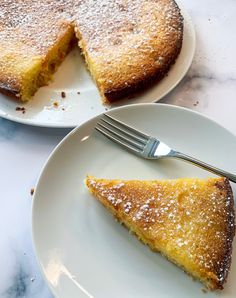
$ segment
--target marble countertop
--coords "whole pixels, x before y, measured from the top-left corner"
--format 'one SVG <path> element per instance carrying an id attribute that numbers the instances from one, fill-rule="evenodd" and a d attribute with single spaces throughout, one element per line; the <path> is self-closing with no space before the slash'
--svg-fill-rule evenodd
<path id="1" fill-rule="evenodd" d="M 0 119 L 0 200 L 1 204 L 0 213 L 1 222 L 0 227 L 0 266 L 1 270 L 0 287 L 0 297 L 7 298 L 23 297 L 40 298 L 53 297 L 41 275 L 33 250 L 31 232 L 31 215 L 32 197 L 30 193 L 35 184 L 42 167 L 50 153 L 57 144 L 69 131 L 68 129 L 49 129 L 26 126 L 14 123 L 4 119 Z M 160 102 L 186 107 L 204 114 L 215 120 L 236 135 L 236 61 L 235 57 L 236 45 L 235 33 L 236 25 L 236 0 L 197 0 L 182 0 L 183 4 L 192 17 L 196 31 L 197 46 L 194 61 L 186 76 L 178 86 Z"/>

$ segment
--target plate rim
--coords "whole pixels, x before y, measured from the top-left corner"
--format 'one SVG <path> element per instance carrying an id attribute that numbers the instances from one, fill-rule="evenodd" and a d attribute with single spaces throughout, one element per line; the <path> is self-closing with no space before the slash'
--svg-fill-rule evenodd
<path id="1" fill-rule="evenodd" d="M 190 68 L 191 67 L 196 50 L 196 33 L 194 24 L 192 20 L 191 16 L 188 11 L 184 8 L 181 0 L 176 0 L 177 4 L 179 7 L 184 18 L 184 25 L 188 24 L 188 28 L 191 33 L 192 44 L 191 51 L 189 54 L 189 61 L 185 69 L 182 73 L 180 77 L 175 81 L 175 83 L 158 97 L 148 103 L 155 103 L 162 99 L 174 89 L 183 79 Z M 30 119 L 17 117 L 6 112 L 4 112 L 0 107 L 0 117 L 7 120 L 17 123 L 30 126 L 36 127 L 61 129 L 62 128 L 74 128 L 83 123 L 72 124 L 54 123 L 56 122 L 49 123 L 42 121 L 37 121 Z M 143 103 L 128 103 L 121 106 L 140 104 Z M 113 110 L 119 107 L 112 107 L 108 110 Z M 178 61 L 179 56 L 178 56 L 175 63 Z M 93 116 L 100 115 L 98 113 Z M 94 82 L 95 86 L 97 84 Z M 143 104 L 148 104 L 147 102 Z M 182 48 L 180 52 L 181 54 Z"/>
<path id="2" fill-rule="evenodd" d="M 47 278 L 44 269 L 43 262 L 41 261 L 36 242 L 35 223 L 35 218 L 36 208 L 35 206 L 38 194 L 38 188 L 44 173 L 46 171 L 49 164 L 54 155 L 64 144 L 64 143 L 68 141 L 72 135 L 85 126 L 89 125 L 89 123 L 94 121 L 98 118 L 104 113 L 101 113 L 89 119 L 80 125 L 76 127 L 65 136 L 56 146 L 52 151 L 46 160 L 38 176 L 36 183 L 31 210 L 31 232 L 32 244 L 35 257 L 43 278 L 48 286 L 55 297 L 59 297 L 58 294 Z M 190 114 L 194 114 L 201 118 L 209 121 L 217 127 L 222 129 L 234 138 L 236 138 L 235 134 L 223 126 L 215 120 L 197 111 L 184 107 L 177 106 L 169 104 L 159 103 L 139 103 L 137 104 L 133 104 L 121 106 L 108 111 L 106 113 L 112 113 L 118 110 L 123 110 L 131 108 L 135 108 L 138 106 L 152 106 L 158 109 L 160 107 L 166 107 L 171 110 L 180 110 Z M 87 297 L 94 298 L 93 296 L 89 296 Z"/>

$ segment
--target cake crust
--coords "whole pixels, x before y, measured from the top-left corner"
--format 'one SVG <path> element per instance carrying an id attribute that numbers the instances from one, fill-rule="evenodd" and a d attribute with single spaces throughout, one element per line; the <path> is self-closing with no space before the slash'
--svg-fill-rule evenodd
<path id="1" fill-rule="evenodd" d="M 86 184 L 93 195 L 122 223 L 138 236 L 141 241 L 148 245 L 152 250 L 160 252 L 171 261 L 179 266 L 191 275 L 205 284 L 208 289 L 213 290 L 218 290 L 223 289 L 223 284 L 226 282 L 231 262 L 232 248 L 232 244 L 235 233 L 235 221 L 233 196 L 229 181 L 225 178 L 193 179 L 162 180 L 150 181 L 132 181 L 97 179 L 93 177 L 87 177 Z"/>

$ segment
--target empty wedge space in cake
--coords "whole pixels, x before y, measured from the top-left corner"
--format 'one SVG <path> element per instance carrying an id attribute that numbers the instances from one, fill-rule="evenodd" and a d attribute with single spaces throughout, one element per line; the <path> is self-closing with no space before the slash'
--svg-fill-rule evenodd
<path id="1" fill-rule="evenodd" d="M 144 1 L 138 0 L 119 1 L 109 0 L 94 1 L 90 0 L 74 1 L 70 0 L 54 1 L 44 0 L 40 1 L 32 0 L 22 1 L 6 0 L 0 4 L 1 13 L 0 20 L 0 38 L 1 42 L 0 65 L 0 92 L 25 102 L 30 99 L 40 87 L 48 84 L 58 67 L 72 47 L 76 38 L 83 54 L 88 68 L 100 92 L 102 101 L 106 103 L 115 101 L 145 88 L 151 84 L 163 78 L 174 63 L 181 49 L 183 36 L 183 18 L 177 5 L 173 0 Z"/>

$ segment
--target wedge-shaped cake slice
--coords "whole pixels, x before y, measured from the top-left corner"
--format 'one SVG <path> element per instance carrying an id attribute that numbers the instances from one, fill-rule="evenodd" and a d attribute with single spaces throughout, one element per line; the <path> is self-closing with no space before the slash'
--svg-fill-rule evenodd
<path id="1" fill-rule="evenodd" d="M 152 250 L 160 252 L 164 255 L 171 261 L 181 267 L 188 273 L 205 284 L 210 290 L 223 289 L 223 285 L 226 280 L 231 263 L 232 243 L 235 231 L 235 222 L 233 196 L 229 181 L 225 178 L 193 179 L 162 180 L 148 181 L 140 181 L 134 180 L 130 181 L 97 179 L 93 177 L 87 177 L 86 182 L 87 186 L 92 194 L 122 223 L 131 231 L 135 233 L 141 241 L 149 245 Z"/>

